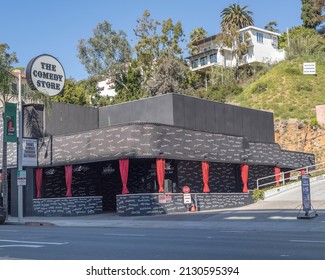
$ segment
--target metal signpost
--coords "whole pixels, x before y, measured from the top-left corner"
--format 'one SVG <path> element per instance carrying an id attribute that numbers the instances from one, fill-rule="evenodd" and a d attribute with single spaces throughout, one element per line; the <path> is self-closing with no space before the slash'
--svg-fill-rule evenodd
<path id="1" fill-rule="evenodd" d="M 301 177 L 302 200 L 302 206 L 300 210 L 299 211 L 297 218 L 300 219 L 304 219 L 302 218 L 309 219 L 318 216 L 317 212 L 313 209 L 311 202 L 310 187 L 310 175 L 308 174 L 302 174 Z M 301 210 L 305 211 L 304 212 L 304 215 L 300 215 Z M 310 215 L 310 213 L 313 213 L 313 215 Z"/>

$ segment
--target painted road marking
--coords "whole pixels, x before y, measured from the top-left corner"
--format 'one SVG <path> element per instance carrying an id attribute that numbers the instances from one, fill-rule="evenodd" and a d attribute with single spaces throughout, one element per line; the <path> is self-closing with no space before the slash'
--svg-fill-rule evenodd
<path id="1" fill-rule="evenodd" d="M 290 240 L 290 242 L 294 242 L 305 243 L 325 243 L 325 241 L 319 240 L 320 241 L 314 240 Z"/>
<path id="2" fill-rule="evenodd" d="M 227 217 L 224 219 L 229 220 L 252 220 L 257 218 L 253 216 L 233 216 L 231 217 Z"/>
<path id="3" fill-rule="evenodd" d="M 0 245 L 0 248 L 4 248 L 15 247 L 20 247 L 35 248 L 40 248 L 45 246 L 41 245 L 30 245 L 20 244 L 18 245 Z"/>
<path id="4" fill-rule="evenodd" d="M 118 234 L 103 234 L 106 236 L 116 236 L 131 237 L 144 237 L 147 235 L 143 234 L 120 234 L 116 233 Z"/>
<path id="5" fill-rule="evenodd" d="M 29 241 L 13 240 L 6 240 L 0 239 L 0 242 L 18 243 L 32 244 L 45 245 L 65 245 L 69 243 L 67 242 L 59 242 L 61 243 L 55 242 L 43 242 Z"/>
<path id="6" fill-rule="evenodd" d="M 297 220 L 297 217 L 283 216 L 272 216 L 270 217 L 269 218 L 269 219 L 278 220 Z"/>

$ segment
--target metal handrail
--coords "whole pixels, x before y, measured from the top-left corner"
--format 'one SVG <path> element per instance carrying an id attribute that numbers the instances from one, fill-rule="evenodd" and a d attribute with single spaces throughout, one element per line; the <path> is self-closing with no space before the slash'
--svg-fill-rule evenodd
<path id="1" fill-rule="evenodd" d="M 279 173 L 280 178 L 279 181 L 281 185 L 283 185 L 288 181 L 295 180 L 299 180 L 301 171 L 304 170 L 308 173 L 311 174 L 322 171 L 325 173 L 325 162 L 318 163 L 318 164 L 302 167 L 301 168 L 288 171 Z M 262 177 L 256 180 L 257 184 L 257 189 L 259 189 L 262 187 L 275 185 L 278 181 L 276 180 L 261 184 L 261 181 L 275 177 L 275 174 L 267 176 L 263 177 Z M 288 177 L 285 176 L 285 174 L 291 174 L 293 173 L 297 173 L 299 174 L 295 174 Z M 315 169 L 320 166 L 324 164 L 324 167 L 319 169 Z"/>

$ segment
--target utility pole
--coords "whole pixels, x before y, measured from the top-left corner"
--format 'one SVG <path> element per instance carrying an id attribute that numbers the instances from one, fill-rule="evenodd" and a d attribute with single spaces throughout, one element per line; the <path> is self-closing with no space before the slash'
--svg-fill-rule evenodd
<path id="1" fill-rule="evenodd" d="M 22 102 L 21 81 L 21 72 L 22 71 L 18 70 L 18 116 L 19 120 L 18 133 L 18 146 L 17 155 L 18 169 L 16 170 L 20 171 L 23 169 L 22 162 L 22 136 L 23 132 L 22 109 Z M 19 184 L 18 189 L 18 221 L 22 223 L 23 213 L 23 186 Z"/>

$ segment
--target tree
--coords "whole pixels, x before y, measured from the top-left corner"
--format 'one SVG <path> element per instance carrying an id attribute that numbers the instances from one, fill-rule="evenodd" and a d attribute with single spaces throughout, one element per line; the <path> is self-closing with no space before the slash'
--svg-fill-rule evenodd
<path id="1" fill-rule="evenodd" d="M 220 49 L 223 54 L 226 51 L 231 51 L 233 56 L 235 59 L 235 72 L 234 70 L 236 80 L 239 81 L 239 69 L 240 63 L 244 55 L 248 52 L 250 36 L 248 32 L 240 32 L 237 25 L 228 25 L 228 29 L 217 35 L 216 39 L 220 46 Z"/>
<path id="2" fill-rule="evenodd" d="M 131 48 L 128 42 L 126 33 L 120 30 L 116 31 L 112 29 L 112 26 L 109 22 L 105 21 L 98 24 L 93 33 L 93 37 L 86 40 L 83 39 L 79 41 L 78 48 L 78 57 L 90 75 L 101 76 L 104 78 L 112 78 L 116 79 L 116 82 L 121 82 L 118 78 L 120 73 L 126 70 L 127 66 L 131 59 Z"/>
<path id="3" fill-rule="evenodd" d="M 183 62 L 178 59 L 174 58 L 169 58 L 167 59 L 162 59 L 158 64 L 157 69 L 154 74 L 151 78 L 148 83 L 147 89 L 150 95 L 152 96 L 160 94 L 164 94 L 172 92 L 182 92 L 183 87 L 187 80 L 187 74 L 188 66 Z"/>
<path id="4" fill-rule="evenodd" d="M 158 33 L 158 28 L 161 24 L 156 20 L 152 19 L 149 11 L 145 10 L 141 19 L 137 19 L 137 24 L 134 30 L 135 35 L 139 39 L 135 47 L 137 58 L 139 64 L 142 69 L 144 76 L 144 84 L 149 79 L 151 75 L 150 75 L 154 67 L 154 62 L 157 61 L 160 55 L 159 52 L 160 37 Z"/>
<path id="5" fill-rule="evenodd" d="M 142 87 L 143 77 L 141 69 L 138 65 L 139 64 L 137 60 L 133 60 L 131 63 L 130 67 L 128 68 L 127 72 L 123 73 L 123 86 L 120 84 L 116 84 L 115 90 L 117 94 L 113 99 L 113 103 L 118 103 L 128 101 L 136 100 L 141 98 L 145 95 L 144 91 Z"/>
<path id="6" fill-rule="evenodd" d="M 183 52 L 179 44 L 184 41 L 184 35 L 182 25 L 179 21 L 175 24 L 173 24 L 173 22 L 171 18 L 168 19 L 163 21 L 161 31 L 162 31 L 162 35 L 160 36 L 161 48 L 161 57 L 163 58 L 167 58 L 167 59 L 176 57 L 181 58 L 181 56 Z"/>
<path id="7" fill-rule="evenodd" d="M 286 49 L 287 56 L 290 60 L 292 58 L 303 57 L 309 57 L 311 58 L 324 57 L 325 53 L 325 45 L 324 38 L 314 29 L 307 28 L 302 26 L 292 27 L 288 32 L 288 34 L 284 34 L 280 36 L 279 41 L 279 46 Z M 290 44 L 288 44 L 288 36 L 290 39 Z"/>
<path id="8" fill-rule="evenodd" d="M 86 91 L 86 85 L 87 81 L 83 81 L 77 82 L 73 79 L 66 79 L 64 90 L 63 94 L 57 95 L 58 96 L 51 97 L 51 101 L 59 102 L 64 103 L 80 105 L 85 106 L 89 106 L 90 95 L 95 93 L 94 92 L 90 93 Z M 96 93 L 96 88 L 94 88 L 94 90 Z"/>
<path id="9" fill-rule="evenodd" d="M 307 28 L 315 29 L 318 26 L 324 21 L 324 17 L 322 16 L 322 12 L 324 8 L 325 4 L 323 0 L 301 0 L 302 4 L 301 13 L 301 18 L 303 21 L 303 26 Z"/>
<path id="10" fill-rule="evenodd" d="M 241 29 L 247 26 L 253 25 L 254 21 L 252 17 L 253 14 L 254 13 L 246 9 L 249 7 L 247 5 L 243 6 L 241 6 L 238 4 L 231 4 L 230 6 L 222 10 L 221 15 L 221 26 L 223 31 L 225 31 L 229 29 L 230 28 L 236 27 L 239 29 Z"/>
<path id="11" fill-rule="evenodd" d="M 271 21 L 265 25 L 264 28 L 264 29 L 269 31 L 278 33 L 280 32 L 279 29 L 276 28 L 278 25 L 276 21 Z"/>
<path id="12" fill-rule="evenodd" d="M 145 10 L 141 19 L 137 19 L 137 25 L 134 30 L 135 34 L 139 39 L 135 47 L 137 58 L 137 67 L 141 68 L 142 76 L 142 89 L 150 95 L 156 94 L 156 93 L 161 91 L 162 85 L 158 86 L 157 77 L 166 77 L 166 80 L 162 82 L 167 84 L 170 78 L 176 80 L 180 77 L 168 77 L 165 75 L 176 75 L 176 72 L 167 70 L 171 63 L 180 69 L 175 61 L 181 60 L 182 50 L 179 43 L 183 41 L 184 35 L 182 25 L 180 22 L 174 23 L 170 18 L 160 23 L 159 21 L 152 19 L 149 11 Z"/>
<path id="13" fill-rule="evenodd" d="M 208 33 L 207 32 L 206 30 L 201 27 L 200 27 L 191 31 L 190 36 L 190 41 L 188 45 L 187 46 L 189 49 L 190 55 L 195 55 L 199 50 L 198 45 L 197 47 L 198 42 L 206 38 Z"/>

